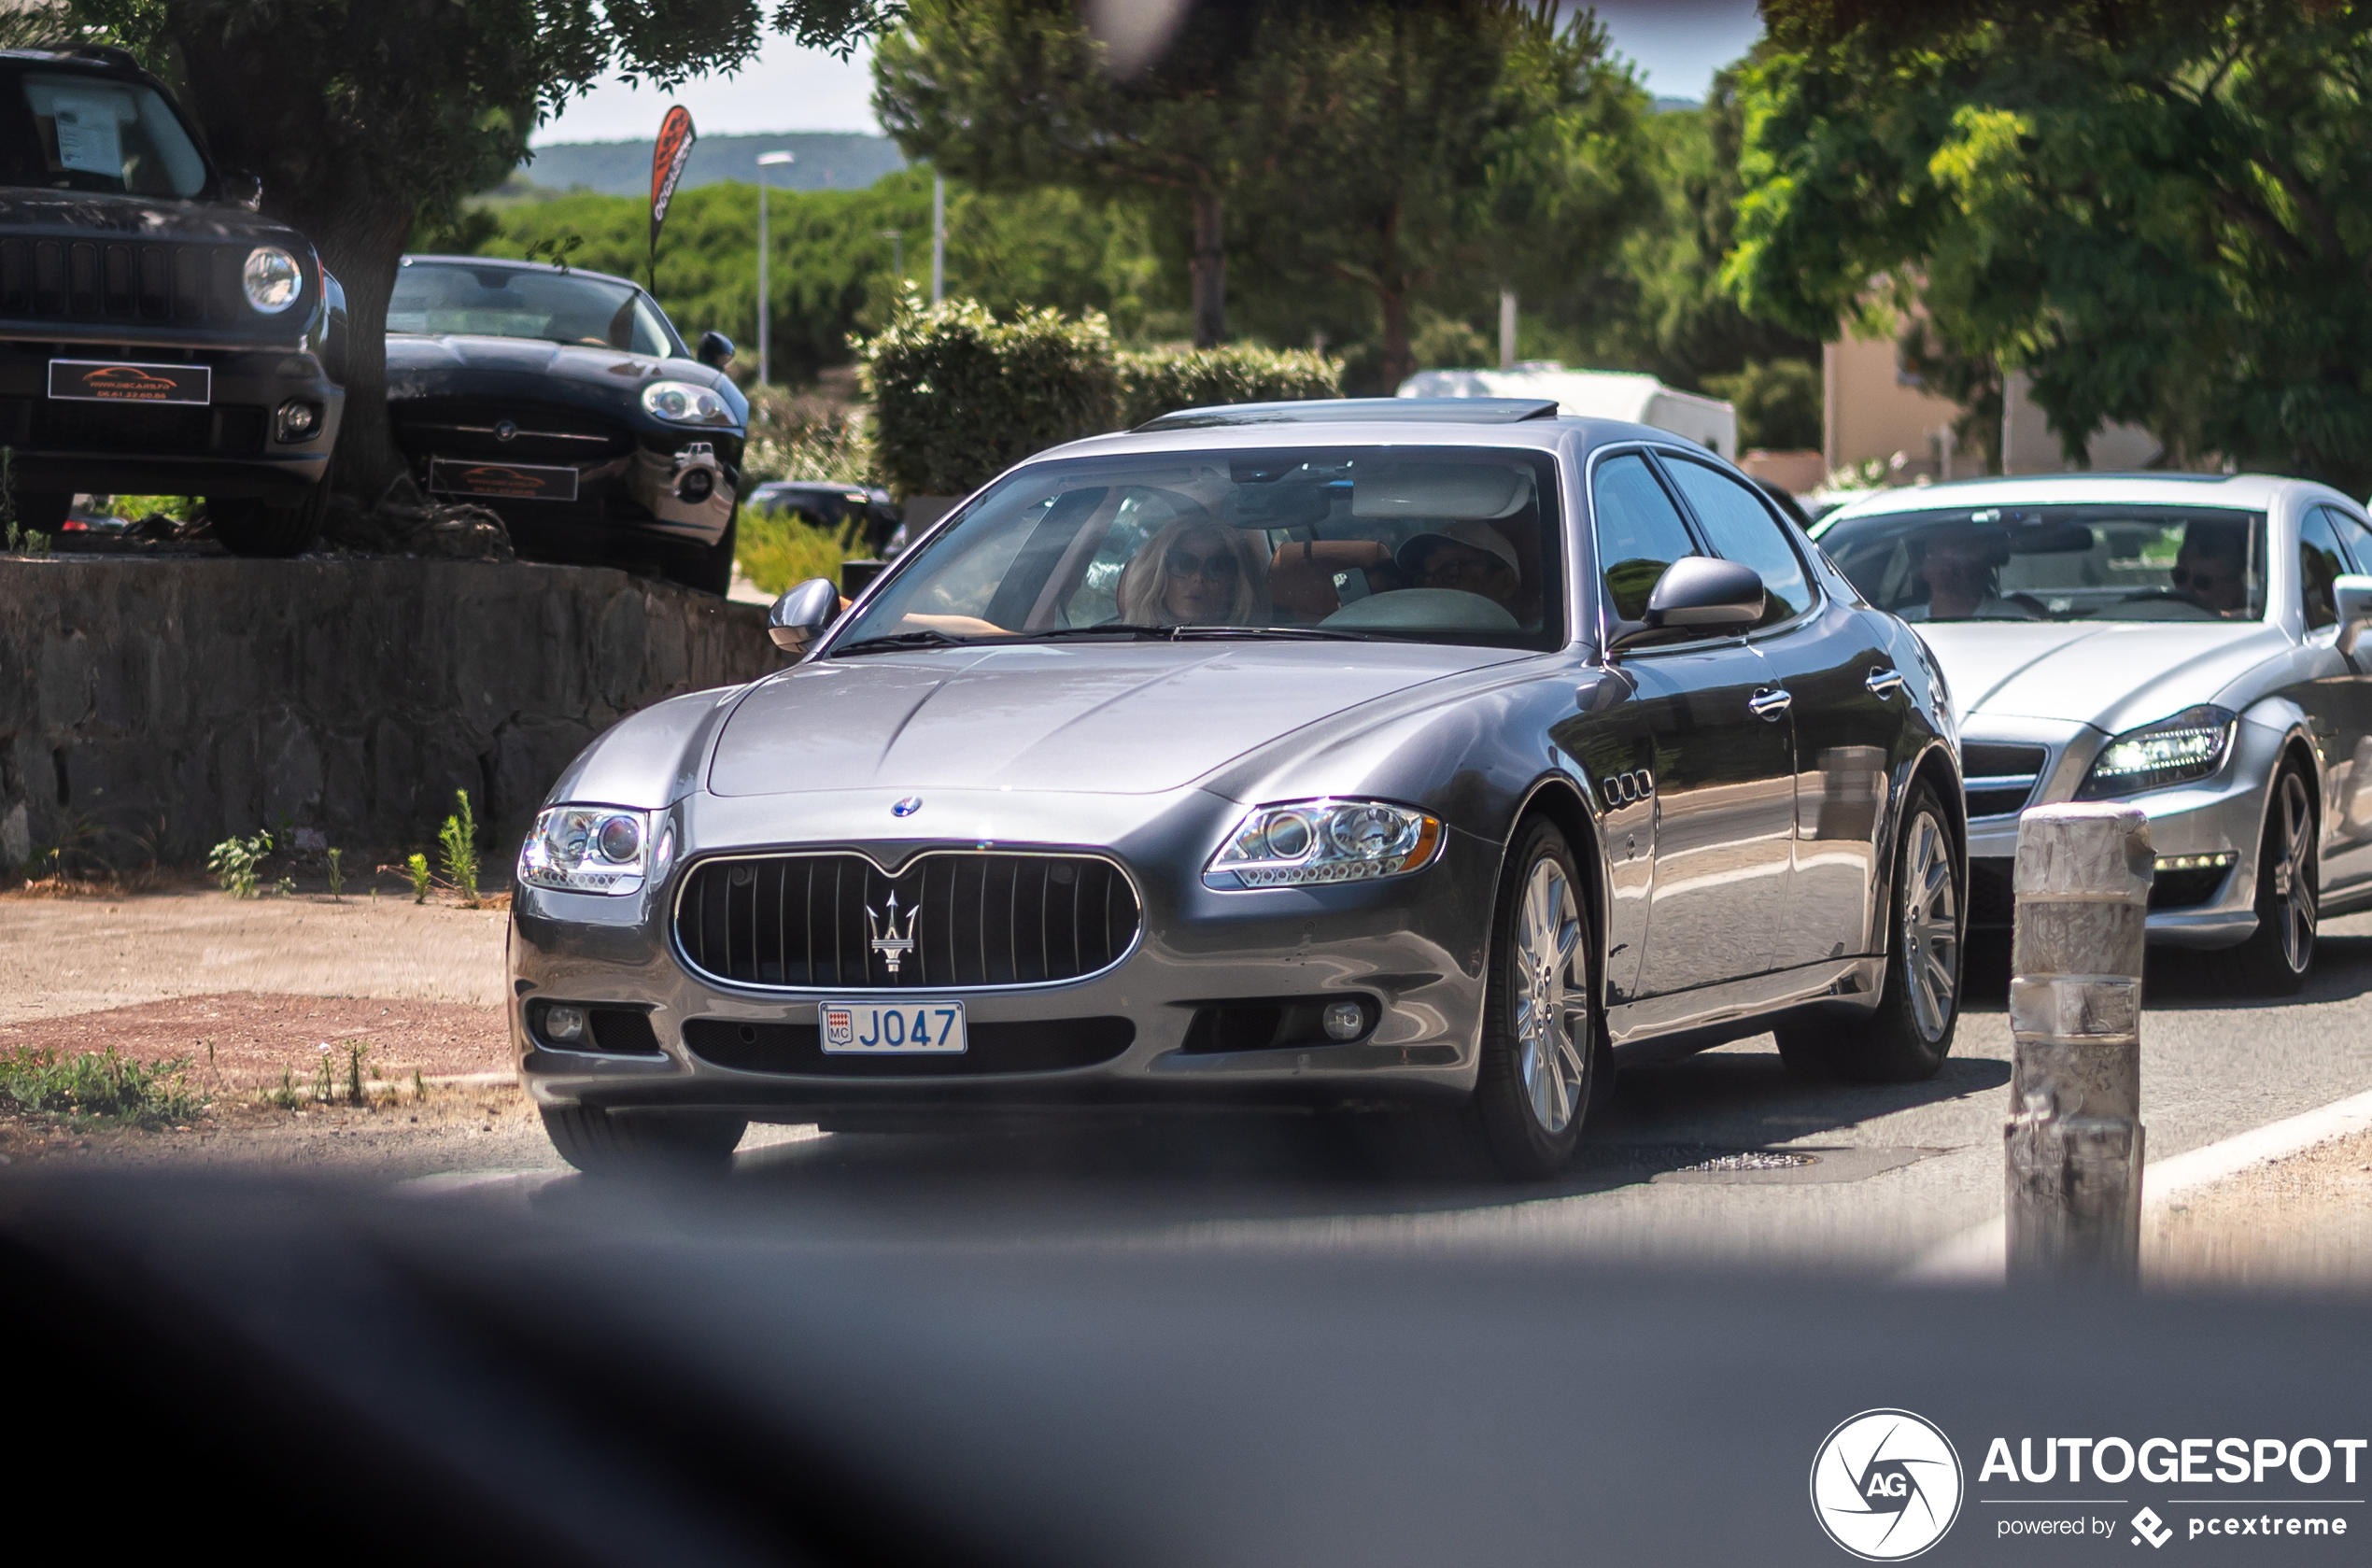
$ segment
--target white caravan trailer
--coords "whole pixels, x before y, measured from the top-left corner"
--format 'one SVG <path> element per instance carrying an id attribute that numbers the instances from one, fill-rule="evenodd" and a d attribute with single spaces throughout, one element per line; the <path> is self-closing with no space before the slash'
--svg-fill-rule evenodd
<path id="1" fill-rule="evenodd" d="M 1617 419 L 1656 427 L 1695 441 L 1734 462 L 1739 456 L 1734 405 L 1725 401 L 1669 388 L 1655 376 L 1644 374 L 1567 369 L 1554 361 L 1527 361 L 1511 370 L 1441 370 L 1421 372 L 1408 378 L 1396 390 L 1400 397 L 1527 397 L 1557 399 L 1560 413 L 1580 417 Z"/>

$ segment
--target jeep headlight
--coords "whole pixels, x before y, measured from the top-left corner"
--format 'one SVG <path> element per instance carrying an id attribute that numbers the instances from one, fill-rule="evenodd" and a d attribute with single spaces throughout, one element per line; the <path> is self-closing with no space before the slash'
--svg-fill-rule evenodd
<path id="1" fill-rule="evenodd" d="M 278 314 L 293 304 L 303 290 L 303 272 L 296 259 L 285 249 L 273 246 L 260 246 L 251 250 L 242 268 L 242 281 L 246 298 L 253 308 L 262 314 Z"/>
<path id="2" fill-rule="evenodd" d="M 699 426 L 730 426 L 735 418 L 728 405 L 715 390 L 696 384 L 674 380 L 655 380 L 644 387 L 641 394 L 642 406 L 650 416 L 671 423 Z"/>
<path id="3" fill-rule="evenodd" d="M 2211 777 L 2222 766 L 2237 726 L 2237 714 L 2220 707 L 2201 704 L 2159 722 L 2119 734 L 2104 747 L 2078 790 L 2077 799 L 2091 799 L 2129 795 Z"/>
<path id="4" fill-rule="evenodd" d="M 1330 798 L 1262 806 L 1242 819 L 1204 873 L 1205 884 L 1218 890 L 1325 884 L 1377 880 L 1420 869 L 1432 861 L 1444 840 L 1441 822 L 1426 813 L 1385 802 Z"/>
<path id="5" fill-rule="evenodd" d="M 663 813 L 597 805 L 566 805 L 542 811 L 521 849 L 517 875 L 521 884 L 552 890 L 616 896 L 636 894 L 660 870 L 665 846 L 661 837 Z"/>

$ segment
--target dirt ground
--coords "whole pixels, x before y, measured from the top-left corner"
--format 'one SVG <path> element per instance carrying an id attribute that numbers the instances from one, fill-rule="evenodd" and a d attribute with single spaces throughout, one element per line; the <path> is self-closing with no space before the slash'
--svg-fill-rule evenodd
<path id="1" fill-rule="evenodd" d="M 2372 1288 L 2372 1132 L 2324 1144 L 2205 1190 L 2153 1218 L 2142 1237 L 2144 1274 L 2154 1283 L 2176 1287 L 2273 1287 L 2361 1291 Z"/>

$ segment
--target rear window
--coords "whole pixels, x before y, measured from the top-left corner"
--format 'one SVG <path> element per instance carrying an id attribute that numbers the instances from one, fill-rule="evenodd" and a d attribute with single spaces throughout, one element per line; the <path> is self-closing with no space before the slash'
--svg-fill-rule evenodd
<path id="1" fill-rule="evenodd" d="M 208 182 L 205 162 L 179 117 L 162 94 L 143 84 L 75 72 L 29 70 L 0 75 L 0 177 L 11 186 L 181 199 L 200 197 Z"/>

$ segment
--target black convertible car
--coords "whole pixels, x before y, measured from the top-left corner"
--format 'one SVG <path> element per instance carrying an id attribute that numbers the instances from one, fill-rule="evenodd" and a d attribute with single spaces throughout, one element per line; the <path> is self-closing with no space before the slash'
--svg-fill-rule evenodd
<path id="1" fill-rule="evenodd" d="M 45 533 L 64 524 L 76 491 L 204 496 L 216 535 L 236 554 L 288 555 L 302 549 L 318 531 L 345 393 L 345 295 L 303 234 L 255 214 L 261 193 L 254 177 L 219 170 L 164 88 L 119 49 L 0 50 L 0 445 L 10 448 L 16 517 Z"/>
<path id="2" fill-rule="evenodd" d="M 398 440 L 425 492 L 487 506 L 502 517 L 521 553 L 541 559 L 628 565 L 721 595 L 729 585 L 748 403 L 724 371 L 734 347 L 721 333 L 705 333 L 695 355 L 650 295 L 628 280 L 556 265 L 473 257 L 416 256 L 403 259 L 389 304 L 387 346 L 389 407 Z"/>

